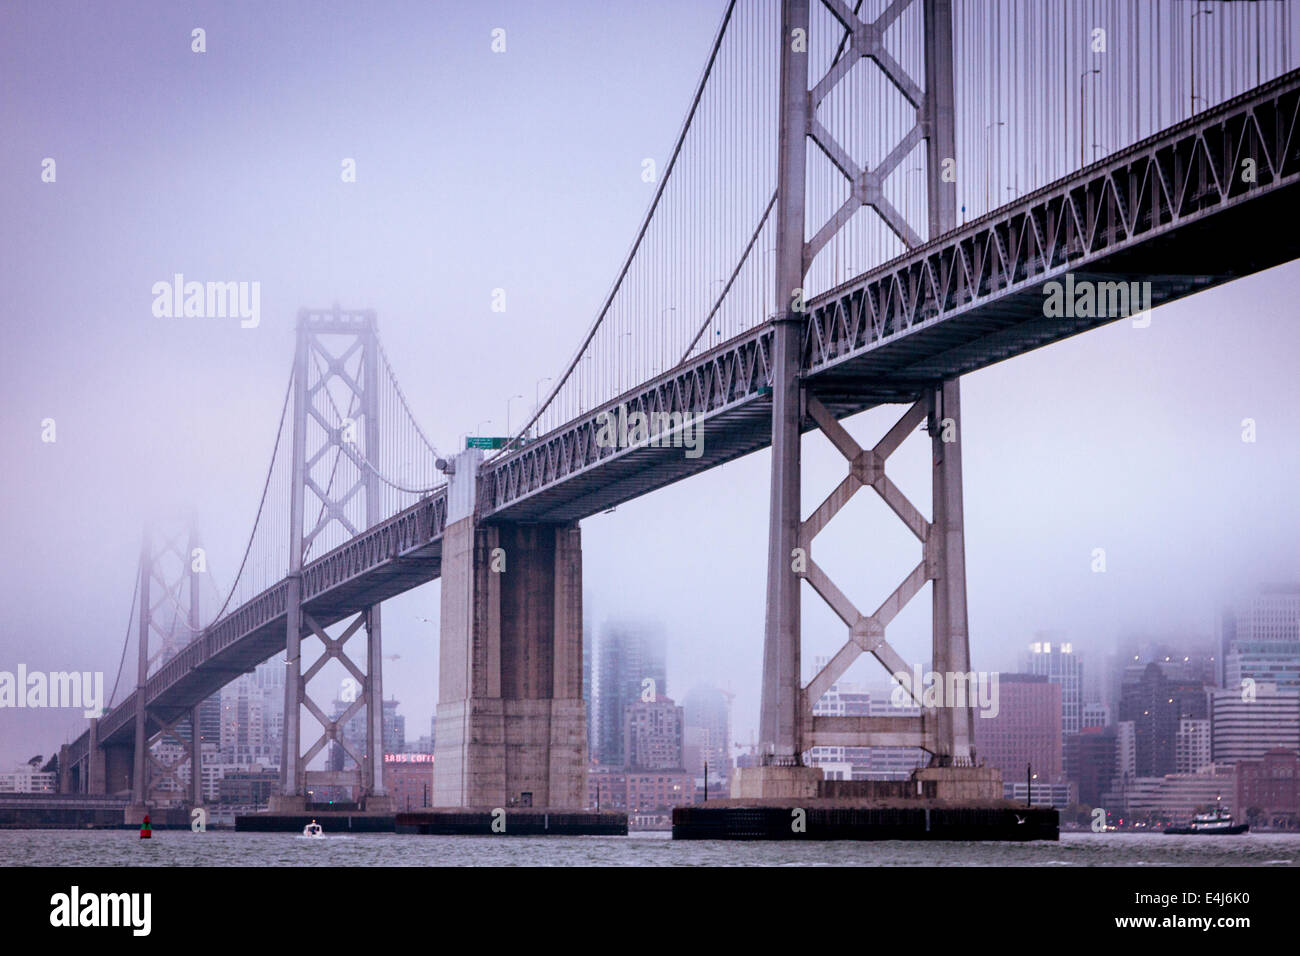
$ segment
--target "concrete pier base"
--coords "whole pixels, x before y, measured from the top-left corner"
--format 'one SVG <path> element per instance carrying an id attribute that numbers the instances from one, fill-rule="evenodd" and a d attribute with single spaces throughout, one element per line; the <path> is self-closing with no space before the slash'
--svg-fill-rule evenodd
<path id="1" fill-rule="evenodd" d="M 443 537 L 440 666 L 433 786 L 434 807 L 581 810 L 586 802 L 586 717 L 582 689 L 581 536 L 577 524 L 480 524 L 474 512 L 478 452 L 464 452 L 455 459 L 449 482 L 448 523 Z"/>
<path id="2" fill-rule="evenodd" d="M 1011 804 L 975 806 L 949 805 L 927 800 L 889 801 L 875 804 L 814 798 L 797 807 L 788 801 L 710 801 L 697 806 L 674 808 L 672 833 L 675 840 L 853 840 L 857 841 L 896 840 L 1023 841 L 1059 839 L 1059 816 L 1055 809 L 1017 807 Z"/>
<path id="3" fill-rule="evenodd" d="M 917 769 L 908 780 L 880 781 L 823 780 L 820 768 L 796 767 L 740 768 L 733 773 L 731 797 L 673 810 L 673 839 L 766 840 L 969 840 L 1027 841 L 1059 839 L 1059 815 L 1055 809 L 1027 808 L 1002 799 L 1002 773 L 995 768 L 952 766 Z"/>
<path id="4" fill-rule="evenodd" d="M 396 831 L 400 834 L 451 835 L 575 836 L 580 835 L 627 836 L 628 822 L 626 813 L 607 811 L 561 811 L 512 809 L 482 810 L 459 808 L 418 811 L 398 814 L 396 818 Z"/>
<path id="5" fill-rule="evenodd" d="M 268 813 L 275 815 L 289 815 L 306 813 L 306 797 L 302 795 L 289 795 L 277 793 L 272 793 L 268 802 Z"/>
<path id="6" fill-rule="evenodd" d="M 920 795 L 940 800 L 961 803 L 997 802 L 1003 800 L 1003 783 L 1001 771 L 995 768 L 954 766 L 917 769 L 912 775 Z"/>
<path id="7" fill-rule="evenodd" d="M 817 797 L 824 775 L 820 768 L 797 766 L 764 766 L 749 768 L 739 768 L 733 771 L 730 783 L 730 794 L 733 799 L 786 799 L 797 800 Z"/>

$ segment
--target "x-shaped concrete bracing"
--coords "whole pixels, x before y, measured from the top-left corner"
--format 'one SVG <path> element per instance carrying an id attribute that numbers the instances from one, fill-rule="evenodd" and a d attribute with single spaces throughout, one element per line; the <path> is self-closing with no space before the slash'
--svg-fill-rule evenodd
<path id="1" fill-rule="evenodd" d="M 156 772 L 151 774 L 148 786 L 149 802 L 153 804 L 160 784 L 167 779 L 171 779 L 176 785 L 176 790 L 183 799 L 187 791 L 187 785 L 179 776 L 180 768 L 191 761 L 190 742 L 181 738 L 176 729 L 181 722 L 190 720 L 190 714 L 183 714 L 169 723 L 164 723 L 161 730 L 150 739 L 147 751 L 147 761 Z M 171 762 L 162 761 L 153 751 L 154 745 L 164 742 L 169 738 L 180 747 L 181 756 Z M 198 728 L 192 728 L 192 733 L 198 733 Z"/>
<path id="2" fill-rule="evenodd" d="M 158 637 L 157 649 L 148 656 L 147 667 L 149 673 L 153 672 L 156 664 L 161 664 L 163 655 L 170 650 L 175 650 L 175 638 L 178 627 L 183 627 L 187 632 L 191 630 L 188 618 L 189 613 L 180 602 L 187 583 L 192 587 L 193 582 L 188 572 L 190 560 L 189 554 L 181 550 L 179 534 L 168 538 L 163 548 L 152 553 L 148 571 L 151 581 L 159 585 L 157 600 L 151 600 L 147 610 L 149 630 Z M 172 557 L 178 564 L 179 569 L 174 579 L 169 580 L 162 566 L 164 561 Z M 164 629 L 159 610 L 169 603 L 173 612 L 168 619 L 169 626 Z M 187 644 L 197 635 L 189 632 L 179 643 L 182 647 Z"/>
<path id="3" fill-rule="evenodd" d="M 877 745 L 930 747 L 934 744 L 922 718 L 812 718 L 813 707 L 863 651 L 871 653 L 892 674 L 909 671 L 906 663 L 885 638 L 885 630 L 902 609 L 936 573 L 930 546 L 931 526 L 885 473 L 885 461 L 930 414 L 929 399 L 915 402 L 873 449 L 863 449 L 814 395 L 806 395 L 807 411 L 850 465 L 850 472 L 800 527 L 799 543 L 804 555 L 802 576 L 850 629 L 847 642 L 803 690 L 801 708 L 804 723 L 803 750 L 816 745 L 861 746 Z M 923 559 L 872 615 L 864 615 L 811 557 L 812 540 L 862 487 L 872 487 L 923 545 Z"/>
<path id="4" fill-rule="evenodd" d="M 861 206 L 871 207 L 910 250 L 923 242 L 897 209 L 883 194 L 883 184 L 904 159 L 927 135 L 924 93 L 885 47 L 883 37 L 888 28 L 914 0 L 895 0 L 871 23 L 863 22 L 843 0 L 822 0 L 823 4 L 844 27 L 849 46 L 809 93 L 808 135 L 850 183 L 850 195 L 804 247 L 803 269 L 806 274 L 817 254 L 849 221 Z M 818 106 L 863 57 L 872 60 L 899 92 L 917 111 L 917 121 L 903 138 L 873 170 L 859 166 L 817 117 Z"/>
<path id="5" fill-rule="evenodd" d="M 320 426 L 326 437 L 320 448 L 307 460 L 303 473 L 303 481 L 321 503 L 321 511 L 314 526 L 304 536 L 304 552 L 309 550 L 314 539 L 334 520 L 338 521 L 350 536 L 356 536 L 359 530 L 346 514 L 346 508 L 351 499 L 366 488 L 366 465 L 353 444 L 342 439 L 346 420 L 353 419 L 357 428 L 356 419 L 364 416 L 365 411 L 353 412 L 364 407 L 364 389 L 360 379 L 364 362 L 354 375 L 347 370 L 347 362 L 363 348 L 364 339 L 359 335 L 341 355 L 335 356 L 313 335 L 309 339 L 310 353 L 316 365 L 318 380 L 307 389 L 306 413 Z M 324 489 L 312 478 L 312 469 L 332 448 L 356 465 L 358 476 L 349 488 L 340 492 L 333 489 L 333 472 L 330 481 Z M 346 413 L 339 409 L 328 389 L 329 381 L 335 378 L 342 382 L 350 396 Z M 323 392 L 339 422 L 336 426 L 318 406 L 318 394 Z M 325 368 L 320 367 L 320 358 L 324 358 Z"/>
<path id="6" fill-rule="evenodd" d="M 331 740 L 337 741 L 361 769 L 367 766 L 363 756 L 356 752 L 341 731 L 350 719 L 368 703 L 370 689 L 368 678 L 344 651 L 344 645 L 366 622 L 366 612 L 359 613 L 337 638 L 331 638 L 312 616 L 304 611 L 303 620 L 324 645 L 324 652 L 303 675 L 300 684 L 300 702 L 323 727 L 324 731 L 301 759 L 300 766 L 305 768 Z M 360 689 L 357 696 L 336 720 L 330 720 L 306 692 L 311 680 L 331 659 L 338 659 L 357 681 Z"/>

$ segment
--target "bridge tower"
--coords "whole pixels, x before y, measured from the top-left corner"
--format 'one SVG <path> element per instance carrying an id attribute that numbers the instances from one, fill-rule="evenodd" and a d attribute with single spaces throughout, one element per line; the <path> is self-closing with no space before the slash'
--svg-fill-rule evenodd
<path id="1" fill-rule="evenodd" d="M 955 157 L 951 0 L 893 0 L 875 20 L 862 21 L 843 0 L 821 0 L 848 35 L 842 54 L 812 88 L 809 84 L 810 0 L 782 0 L 777 227 L 772 406 L 772 460 L 767 595 L 760 732 L 765 765 L 737 776 L 732 796 L 815 796 L 820 770 L 802 766 L 802 754 L 814 744 L 923 746 L 933 754 L 932 766 L 969 765 L 972 755 L 970 706 L 931 709 L 918 718 L 837 718 L 834 727 L 812 716 L 812 706 L 858 655 L 867 650 L 895 674 L 904 664 L 884 639 L 884 626 L 928 579 L 933 585 L 933 669 L 964 674 L 969 670 L 964 563 L 959 380 L 919 382 L 914 404 L 878 446 L 862 450 L 799 377 L 807 314 L 803 310 L 804 278 L 815 256 L 861 207 L 871 207 L 908 248 L 925 241 L 883 194 L 882 183 L 923 139 L 928 167 L 928 236 L 932 238 L 956 227 L 956 183 L 945 180 L 945 161 Z M 810 558 L 811 540 L 857 489 L 872 486 L 921 539 L 924 556 L 919 566 L 874 615 L 862 615 Z M 859 167 L 816 116 L 819 103 L 864 58 L 916 109 L 915 126 L 875 168 Z M 849 642 L 805 689 L 800 676 L 800 580 L 807 580 L 849 627 Z M 933 520 L 928 524 L 884 475 L 884 458 L 924 421 L 933 442 Z M 851 473 L 806 522 L 801 517 L 801 435 L 810 418 L 848 459 Z M 810 140 L 839 169 L 851 188 L 843 207 L 805 240 L 806 157 Z M 884 34 L 905 10 L 919 4 L 924 20 L 924 87 L 885 49 Z"/>
<path id="2" fill-rule="evenodd" d="M 187 530 L 161 538 L 148 528 L 143 535 L 137 582 L 137 679 L 135 692 L 134 731 L 128 779 L 124 752 L 101 753 L 92 719 L 88 790 L 97 793 L 114 793 L 130 787 L 131 801 L 125 814 L 127 824 L 138 824 L 146 813 L 164 804 L 197 806 L 202 804 L 202 770 L 198 707 L 175 711 L 146 706 L 147 679 L 200 634 L 200 600 L 202 575 L 206 572 L 206 558 L 193 525 Z M 157 752 L 159 744 L 174 744 L 172 760 Z M 181 769 L 188 763 L 190 771 L 188 784 L 181 776 Z"/>
<path id="3" fill-rule="evenodd" d="M 312 542 L 326 542 L 341 533 L 351 538 L 383 518 L 380 482 L 374 463 L 379 460 L 380 426 L 379 349 L 375 311 L 343 310 L 336 306 L 328 310 L 299 310 L 294 367 L 290 499 L 288 592 L 286 612 L 285 701 L 280 791 L 271 802 L 271 812 L 304 811 L 312 788 L 349 786 L 369 811 L 386 811 L 392 804 L 383 784 L 383 715 L 381 617 L 378 602 L 346 621 L 326 606 L 310 607 L 303 602 L 302 571 Z M 338 689 L 339 701 L 347 705 L 340 715 L 327 714 L 310 695 L 309 683 L 330 660 L 337 660 L 349 674 Z M 310 763 L 333 740 L 357 765 L 352 770 L 307 770 Z M 345 652 L 344 645 L 364 627 L 367 665 L 364 674 Z M 363 711 L 365 718 L 365 739 L 360 753 L 342 731 L 351 719 Z M 302 749 L 302 711 L 306 709 L 324 730 L 304 753 Z M 302 641 L 314 637 L 322 641 L 323 653 L 307 670 L 302 669 Z M 333 636 L 326 628 L 342 624 Z"/>
<path id="4" fill-rule="evenodd" d="M 448 474 L 448 504 L 441 560 L 440 667 L 434 763 L 434 806 L 488 809 L 518 807 L 581 810 L 586 802 L 587 733 L 583 681 L 581 534 L 577 522 L 486 522 L 481 520 L 480 451 L 471 448 L 440 464 Z"/>

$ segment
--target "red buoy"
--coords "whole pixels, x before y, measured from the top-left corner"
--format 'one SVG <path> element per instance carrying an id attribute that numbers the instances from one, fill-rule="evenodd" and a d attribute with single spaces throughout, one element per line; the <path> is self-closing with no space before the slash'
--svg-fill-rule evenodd
<path id="1" fill-rule="evenodd" d="M 151 824 L 149 816 L 146 814 L 144 817 L 139 835 L 140 839 L 150 839 L 152 835 L 151 830 Z"/>

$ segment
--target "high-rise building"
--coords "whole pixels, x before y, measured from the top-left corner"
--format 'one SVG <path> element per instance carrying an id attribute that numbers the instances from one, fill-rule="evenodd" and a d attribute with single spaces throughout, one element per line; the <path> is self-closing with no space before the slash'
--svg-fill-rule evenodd
<path id="1" fill-rule="evenodd" d="M 587 727 L 587 753 L 593 756 L 596 752 L 597 736 L 596 732 L 598 717 L 594 701 L 595 687 L 594 644 L 590 619 L 584 616 L 583 631 L 583 697 L 585 704 Z"/>
<path id="2" fill-rule="evenodd" d="M 1175 749 L 1175 772 L 1181 774 L 1198 773 L 1212 762 L 1211 731 L 1211 721 L 1207 719 L 1195 719 L 1185 718 L 1179 721 Z"/>
<path id="3" fill-rule="evenodd" d="M 652 701 L 637 700 L 628 704 L 625 714 L 625 766 L 629 771 L 683 769 L 683 748 L 684 710 L 670 698 L 659 697 Z"/>
<path id="4" fill-rule="evenodd" d="M 1001 770 L 1004 782 L 1025 779 L 1027 765 L 1032 765 L 1034 773 L 1045 783 L 1054 783 L 1063 776 L 1063 739 L 1061 729 L 1061 685 L 1050 681 L 1046 675 L 1005 673 L 999 679 L 999 710 L 996 716 L 973 721 L 976 751 L 988 764 Z"/>
<path id="5" fill-rule="evenodd" d="M 207 698 L 198 705 L 200 742 L 220 745 L 221 719 L 222 708 L 220 691 Z"/>
<path id="6" fill-rule="evenodd" d="M 1133 721 L 1122 721 L 1116 724 L 1116 755 L 1115 782 L 1120 783 L 1137 778 L 1136 745 L 1136 738 L 1135 725 Z"/>
<path id="7" fill-rule="evenodd" d="M 1063 642 L 1055 635 L 1044 632 L 1037 635 L 1035 641 L 1031 643 L 1025 661 L 1025 672 L 1047 677 L 1050 682 L 1061 686 L 1062 714 L 1061 725 L 1063 734 L 1078 733 L 1082 726 L 1083 690 L 1083 665 L 1070 642 Z"/>
<path id="8" fill-rule="evenodd" d="M 1094 727 L 1105 727 L 1110 725 L 1110 707 L 1104 703 L 1097 701 L 1083 704 L 1082 713 L 1082 723 L 1081 730 Z"/>
<path id="9" fill-rule="evenodd" d="M 1214 690 L 1211 695 L 1210 714 L 1213 760 L 1217 763 L 1230 764 L 1249 759 L 1258 759 L 1273 748 L 1300 752 L 1300 691 L 1281 689 L 1271 684 L 1258 684 L 1248 693 L 1232 688 Z"/>
<path id="10" fill-rule="evenodd" d="M 1076 734 L 1068 735 L 1065 740 L 1063 760 L 1066 779 L 1076 785 L 1078 802 L 1091 807 L 1100 805 L 1102 794 L 1112 787 L 1116 774 L 1118 762 L 1117 757 L 1118 735 L 1114 727 L 1091 726 L 1086 727 Z"/>
<path id="11" fill-rule="evenodd" d="M 666 668 L 666 638 L 660 629 L 640 622 L 615 621 L 602 624 L 598 637 L 596 682 L 594 689 L 598 719 L 596 758 L 603 766 L 625 766 L 625 717 L 629 703 L 644 699 L 657 699 L 667 695 Z"/>
<path id="12" fill-rule="evenodd" d="M 1177 772 L 1177 749 L 1180 721 L 1185 719 L 1204 720 L 1208 715 L 1205 685 L 1200 679 L 1190 680 L 1180 676 L 1166 676 L 1166 670 L 1176 674 L 1186 673 L 1180 666 L 1168 668 L 1154 661 L 1147 664 L 1136 679 L 1127 679 L 1122 688 L 1119 717 L 1121 721 L 1132 721 L 1134 725 L 1136 777 L 1159 777 Z"/>
<path id="13" fill-rule="evenodd" d="M 1286 690 L 1300 691 L 1300 641 L 1276 642 L 1250 641 L 1237 640 L 1231 645 L 1224 662 L 1224 688 L 1239 692 L 1248 681 L 1271 684 Z"/>
<path id="14" fill-rule="evenodd" d="M 383 749 L 385 753 L 397 753 L 405 750 L 405 717 L 397 713 L 399 704 L 397 700 L 392 699 L 383 701 L 382 734 Z"/>
<path id="15" fill-rule="evenodd" d="M 1221 685 L 1227 689 L 1239 689 L 1245 679 L 1276 684 L 1279 688 L 1300 690 L 1300 584 L 1265 586 L 1249 600 L 1223 614 L 1220 653 L 1222 664 L 1220 671 Z"/>
<path id="16" fill-rule="evenodd" d="M 730 695 L 715 687 L 697 686 L 688 693 L 683 703 L 685 716 L 684 753 L 685 768 L 694 776 L 703 777 L 707 765 L 710 776 L 725 778 L 729 777 L 731 748 Z"/>
<path id="17" fill-rule="evenodd" d="M 272 758 L 271 745 L 266 724 L 266 698 L 258 692 L 254 681 L 249 679 L 251 675 L 244 675 L 223 689 L 222 695 L 220 731 L 220 748 L 225 761 L 240 766 L 250 766 L 255 763 L 264 763 Z"/>

